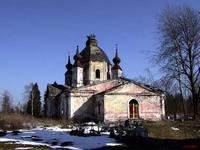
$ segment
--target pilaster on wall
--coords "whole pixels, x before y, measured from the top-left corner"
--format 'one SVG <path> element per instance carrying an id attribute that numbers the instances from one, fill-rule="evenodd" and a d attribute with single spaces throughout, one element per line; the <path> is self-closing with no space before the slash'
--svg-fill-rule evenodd
<path id="1" fill-rule="evenodd" d="M 160 96 L 161 100 L 161 104 L 162 108 L 161 106 L 162 111 L 161 109 L 162 113 L 162 117 L 164 120 L 165 116 L 165 98 L 163 93 L 161 97 Z"/>
<path id="2" fill-rule="evenodd" d="M 74 67 L 72 70 L 72 86 L 74 87 L 78 87 L 83 86 L 83 68 L 81 67 Z"/>
<path id="3" fill-rule="evenodd" d="M 69 96 L 67 100 L 68 105 L 67 109 L 68 113 L 67 112 L 68 117 L 67 115 L 68 119 L 73 117 L 73 112 L 72 111 L 73 107 L 72 109 L 73 105 L 72 98 L 71 99 L 71 94 L 69 94 Z"/>

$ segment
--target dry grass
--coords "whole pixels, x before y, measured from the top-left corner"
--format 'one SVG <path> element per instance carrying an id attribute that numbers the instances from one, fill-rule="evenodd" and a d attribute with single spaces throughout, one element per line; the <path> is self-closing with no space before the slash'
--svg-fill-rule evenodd
<path id="1" fill-rule="evenodd" d="M 30 128 L 35 127 L 37 123 L 36 120 L 32 119 L 30 116 L 15 114 L 2 114 L 1 112 L 0 117 L 0 129 L 3 130 L 14 130 L 24 128 Z"/>
<path id="2" fill-rule="evenodd" d="M 45 127 L 54 126 L 59 125 L 64 128 L 64 127 L 68 127 L 72 122 L 71 120 L 63 119 L 59 119 L 41 118 L 36 118 L 32 116 L 28 115 L 20 114 L 16 114 L 10 113 L 12 114 L 6 114 L 0 113 L 0 130 L 13 130 L 24 129 L 28 129 L 33 128 L 38 126 Z"/>
<path id="3" fill-rule="evenodd" d="M 162 121 L 155 122 L 149 121 L 143 121 L 143 125 L 148 129 L 149 137 L 153 138 L 164 139 L 189 139 L 200 138 L 200 122 L 198 121 L 185 121 L 184 123 L 180 122 L 168 121 L 164 120 Z M 28 129 L 33 128 L 39 126 L 43 127 L 54 126 L 59 125 L 64 128 L 69 127 L 69 125 L 73 124 L 73 120 L 62 119 L 58 119 L 40 118 L 35 118 L 31 116 L 27 115 L 11 114 L 4 114 L 0 113 L 0 130 L 9 130 Z M 171 127 L 179 128 L 180 130 L 176 131 L 172 130 Z"/>
<path id="4" fill-rule="evenodd" d="M 184 123 L 180 122 L 168 121 L 162 120 L 164 121 L 152 122 L 148 121 L 144 121 L 143 124 L 148 130 L 149 134 L 149 137 L 163 139 L 195 139 L 200 138 L 200 131 L 199 133 L 200 127 L 200 122 L 190 121 L 185 121 Z M 180 130 L 175 131 L 170 128 L 173 127 L 180 129 Z"/>
<path id="5" fill-rule="evenodd" d="M 3 142 L 5 143 L 0 143 L 0 150 L 14 150 L 16 148 L 23 148 L 21 147 L 26 148 L 32 148 L 32 150 L 48 150 L 53 148 L 42 146 L 27 145 L 19 144 L 9 143 Z"/>

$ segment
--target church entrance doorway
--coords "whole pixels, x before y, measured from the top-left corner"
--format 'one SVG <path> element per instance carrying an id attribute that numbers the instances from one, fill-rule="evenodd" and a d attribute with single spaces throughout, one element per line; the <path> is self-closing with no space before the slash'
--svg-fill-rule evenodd
<path id="1" fill-rule="evenodd" d="M 138 102 L 134 99 L 130 101 L 129 104 L 129 118 L 132 119 L 138 119 L 139 117 L 139 106 Z"/>

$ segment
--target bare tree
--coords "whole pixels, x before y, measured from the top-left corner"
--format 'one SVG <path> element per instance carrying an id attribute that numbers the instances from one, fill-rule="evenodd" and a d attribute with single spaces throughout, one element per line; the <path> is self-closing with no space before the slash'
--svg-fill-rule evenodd
<path id="1" fill-rule="evenodd" d="M 153 75 L 149 68 L 147 68 L 146 67 L 145 72 L 144 74 L 139 76 L 140 77 L 135 78 L 135 80 L 141 83 L 149 85 L 154 86 L 155 82 Z"/>
<path id="2" fill-rule="evenodd" d="M 36 82 L 33 86 L 31 91 L 30 92 L 29 97 L 30 95 L 29 100 L 27 104 L 27 113 L 31 114 L 32 116 L 39 117 L 41 112 L 41 98 L 39 89 L 37 84 Z"/>
<path id="3" fill-rule="evenodd" d="M 198 112 L 197 109 L 200 101 L 199 98 L 200 92 L 199 88 L 200 70 L 200 17 L 197 11 L 189 7 L 181 7 L 179 8 L 175 7 L 173 8 L 167 7 L 160 16 L 159 21 L 159 27 L 161 43 L 160 48 L 156 55 L 156 59 L 160 66 L 166 77 L 173 79 L 178 82 L 180 94 L 181 94 L 183 98 L 183 88 L 189 91 L 192 98 L 193 104 L 193 108 L 194 120 Z"/>
<path id="4" fill-rule="evenodd" d="M 35 83 L 30 83 L 26 85 L 25 85 L 24 89 L 23 98 L 23 103 L 20 105 L 22 105 L 21 108 L 23 110 L 20 110 L 24 113 L 27 112 L 27 104 L 30 99 L 30 93 L 34 84 Z"/>
<path id="5" fill-rule="evenodd" d="M 5 90 L 2 95 L 2 103 L 1 104 L 2 108 L 2 112 L 5 113 L 10 113 L 12 110 L 11 101 L 11 97 L 10 93 L 6 90 Z"/>
<path id="6" fill-rule="evenodd" d="M 180 100 L 181 94 L 177 92 L 177 83 L 172 80 L 171 78 L 161 77 L 160 79 L 156 80 L 154 80 L 153 76 L 150 70 L 149 69 L 145 69 L 145 71 L 144 75 L 140 76 L 137 78 L 135 78 L 135 80 L 146 85 L 149 85 L 153 87 L 154 88 L 158 88 L 164 91 L 165 91 L 166 96 L 165 101 L 165 105 L 166 115 L 170 115 L 171 117 L 172 113 L 174 117 L 172 118 L 176 119 L 177 114 L 180 113 L 182 108 L 180 108 L 179 103 L 180 105 Z"/>

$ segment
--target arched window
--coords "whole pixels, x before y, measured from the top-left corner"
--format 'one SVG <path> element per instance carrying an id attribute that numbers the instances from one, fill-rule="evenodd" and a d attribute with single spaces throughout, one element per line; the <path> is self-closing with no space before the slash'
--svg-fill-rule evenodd
<path id="1" fill-rule="evenodd" d="M 129 104 L 129 118 L 136 119 L 140 118 L 139 117 L 139 106 L 138 102 L 134 99 L 130 101 Z"/>
<path id="2" fill-rule="evenodd" d="M 96 78 L 100 78 L 100 70 L 98 68 L 96 71 Z"/>

